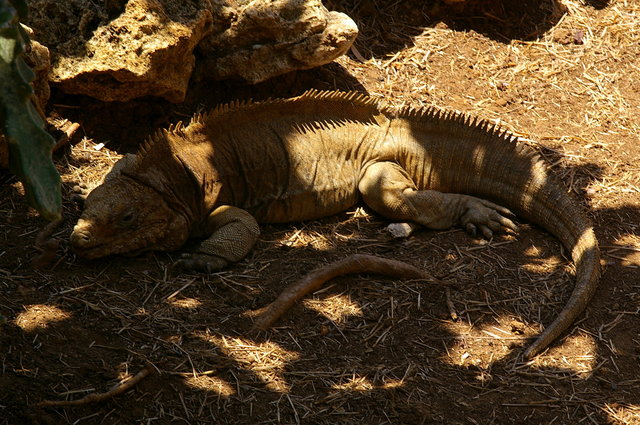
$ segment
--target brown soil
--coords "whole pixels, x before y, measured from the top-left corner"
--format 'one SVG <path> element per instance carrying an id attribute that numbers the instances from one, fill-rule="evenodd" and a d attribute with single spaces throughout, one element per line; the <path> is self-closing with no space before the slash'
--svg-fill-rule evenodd
<path id="1" fill-rule="evenodd" d="M 64 181 L 66 221 L 52 235 L 61 241 L 53 258 L 40 258 L 42 269 L 34 269 L 36 236 L 46 223 L 27 208 L 18 183 L 7 173 L 0 176 L 0 314 L 6 318 L 0 326 L 0 424 L 212 424 L 302 423 L 307 424 L 640 424 L 640 144 L 640 43 L 640 3 L 630 0 L 603 1 L 543 0 L 515 8 L 491 1 L 491 7 L 453 14 L 428 2 L 368 2 L 337 0 L 330 7 L 348 12 L 358 22 L 362 33 L 350 55 L 319 69 L 287 75 L 253 87 L 229 81 L 213 85 L 195 82 L 187 103 L 178 106 L 151 99 L 114 105 L 53 93 L 51 117 L 81 123 L 83 140 L 55 157 Z M 524 225 L 518 235 L 497 237 L 486 244 L 459 231 L 422 231 L 405 241 L 392 241 L 382 232 L 386 222 L 362 207 L 315 222 L 263 227 L 263 236 L 249 257 L 225 271 L 208 276 L 175 272 L 170 266 L 180 253 L 157 253 L 135 258 L 114 257 L 90 262 L 75 258 L 66 241 L 80 210 L 71 200 L 71 189 L 78 181 L 93 185 L 115 160 L 153 130 L 227 99 L 295 95 L 310 87 L 362 90 L 396 105 L 436 105 L 465 111 L 496 121 L 528 140 L 590 209 L 607 265 L 598 292 L 581 320 L 545 353 L 526 363 L 521 356 L 523 346 L 562 308 L 573 286 L 572 269 L 556 240 L 538 228 Z M 448 285 L 365 276 L 337 279 L 290 311 L 272 331 L 251 335 L 251 311 L 269 304 L 281 289 L 313 268 L 355 253 L 371 253 L 406 261 L 444 278 Z M 74 400 L 95 392 L 104 392 L 150 365 L 155 371 L 126 392 L 101 403 L 71 407 L 36 407 L 43 400 Z M 447 303 L 447 291 L 460 320 L 452 321 Z"/>

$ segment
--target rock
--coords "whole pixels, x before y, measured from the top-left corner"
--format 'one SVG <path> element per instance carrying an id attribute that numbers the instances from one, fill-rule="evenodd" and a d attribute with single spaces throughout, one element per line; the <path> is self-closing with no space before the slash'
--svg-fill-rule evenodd
<path id="1" fill-rule="evenodd" d="M 211 29 L 212 19 L 209 2 L 205 0 L 187 2 L 166 0 L 110 0 L 99 6 L 88 0 L 71 0 L 62 2 L 54 0 L 29 0 L 31 13 L 30 22 L 39 38 L 52 49 L 52 67 L 49 79 L 67 93 L 89 95 L 104 101 L 124 101 L 147 95 L 159 96 L 173 102 L 181 102 L 184 98 L 195 61 L 192 50 Z"/>
<path id="2" fill-rule="evenodd" d="M 125 101 L 148 95 L 159 96 L 173 102 L 183 102 L 195 62 L 194 53 L 195 46 L 202 65 L 199 69 L 199 76 L 209 79 L 240 77 L 253 84 L 296 69 L 306 69 L 328 63 L 348 50 L 357 35 L 357 26 L 346 14 L 328 11 L 319 0 L 194 0 L 187 2 L 176 0 L 106 0 L 102 2 L 87 0 L 28 0 L 31 12 L 29 22 L 38 37 L 52 52 L 51 82 L 67 93 L 88 95 L 104 101 Z"/>
<path id="3" fill-rule="evenodd" d="M 413 223 L 405 222 L 403 223 L 392 223 L 387 226 L 387 231 L 395 238 L 405 238 L 409 237 L 412 233 L 421 227 L 420 225 Z"/>
<path id="4" fill-rule="evenodd" d="M 358 34 L 358 27 L 346 14 L 327 10 L 320 0 L 255 0 L 251 1 L 231 0 L 212 0 L 212 9 L 214 17 L 214 30 L 198 46 L 197 51 L 202 58 L 199 62 L 198 77 L 222 79 L 238 76 L 251 83 L 257 83 L 274 76 L 298 69 L 307 69 L 328 63 L 348 50 Z"/>
<path id="5" fill-rule="evenodd" d="M 45 108 L 50 96 L 50 89 L 48 79 L 48 75 L 50 68 L 50 54 L 48 48 L 43 45 L 34 39 L 33 31 L 29 28 L 23 25 L 23 27 L 30 37 L 30 42 L 23 55 L 26 64 L 30 66 L 35 75 L 32 85 L 35 97 L 35 101 L 34 105 L 42 112 Z"/>

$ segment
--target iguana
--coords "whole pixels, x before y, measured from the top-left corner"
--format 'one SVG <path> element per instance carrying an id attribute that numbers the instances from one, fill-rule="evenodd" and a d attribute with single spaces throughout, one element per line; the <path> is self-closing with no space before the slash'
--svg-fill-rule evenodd
<path id="1" fill-rule="evenodd" d="M 431 229 L 444 229 L 457 225 L 490 239 L 495 231 L 516 229 L 509 208 L 523 218 L 539 225 L 557 237 L 571 254 L 576 266 L 576 285 L 566 306 L 524 354 L 530 358 L 544 349 L 579 316 L 594 293 L 599 279 L 599 250 L 592 226 L 582 207 L 550 172 L 534 150 L 517 140 L 516 136 L 485 121 L 464 114 L 430 107 L 393 109 L 373 98 L 357 93 L 311 91 L 295 98 L 224 104 L 207 113 L 195 115 L 186 127 L 180 123 L 161 130 L 144 142 L 136 155 L 128 155 L 116 163 L 102 185 L 94 189 L 86 199 L 85 208 L 70 238 L 77 255 L 91 259 L 115 253 L 132 255 L 149 250 L 177 250 L 190 238 L 204 238 L 193 254 L 181 260 L 182 266 L 211 272 L 243 258 L 258 239 L 259 223 L 280 223 L 315 219 L 337 213 L 355 205 L 360 198 L 372 209 L 390 220 L 414 222 Z"/>

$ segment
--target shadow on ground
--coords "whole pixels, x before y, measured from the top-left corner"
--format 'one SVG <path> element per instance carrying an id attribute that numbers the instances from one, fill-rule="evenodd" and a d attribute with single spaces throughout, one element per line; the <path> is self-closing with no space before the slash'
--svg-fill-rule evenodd
<path id="1" fill-rule="evenodd" d="M 360 32 L 355 46 L 365 58 L 383 58 L 412 45 L 412 39 L 422 33 L 425 27 L 437 27 L 442 25 L 458 31 L 474 31 L 501 42 L 508 43 L 512 40 L 532 40 L 540 37 L 557 23 L 566 11 L 562 3 L 557 0 L 549 0 L 514 2 L 508 0 L 490 1 L 469 1 L 457 6 L 447 6 L 438 1 L 413 2 L 379 1 L 372 2 L 366 1 L 333 0 L 328 2 L 329 7 L 343 12 L 352 17 L 358 26 Z"/>
<path id="2" fill-rule="evenodd" d="M 40 221 L 33 216 L 25 222 L 16 214 L 25 207 L 19 193 L 5 185 L 0 210 L 11 218 L 2 225 L 0 313 L 9 319 L 0 331 L 3 365 L 1 387 L 14 389 L 0 395 L 1 423 L 130 423 L 134 421 L 216 423 L 465 423 L 469 421 L 502 423 L 514 420 L 524 424 L 588 420 L 617 425 L 615 414 L 639 408 L 635 391 L 637 361 L 633 341 L 639 318 L 631 314 L 640 299 L 633 269 L 620 266 L 628 252 L 616 252 L 602 279 L 619 283 L 612 290 L 628 295 L 613 304 L 609 295 L 599 292 L 581 320 L 544 355 L 531 365 L 521 358 L 522 349 L 537 332 L 534 323 L 549 323 L 568 298 L 573 282 L 570 265 L 561 257 L 558 242 L 534 228 L 525 225 L 518 237 L 504 236 L 484 245 L 459 231 L 440 232 L 424 231 L 406 241 L 385 241 L 380 232 L 385 223 L 361 210 L 308 223 L 265 227 L 261 240 L 250 256 L 227 271 L 210 276 L 177 273 L 169 268 L 174 254 L 153 254 L 136 258 L 115 257 L 94 261 L 76 260 L 63 243 L 63 257 L 51 271 L 35 272 L 19 259 L 33 255 L 33 249 L 14 242 Z M 269 332 L 250 334 L 250 312 L 271 302 L 283 287 L 317 266 L 355 252 L 378 254 L 408 261 L 444 278 L 450 291 L 433 283 L 364 276 L 340 278 L 296 307 Z M 38 409 L 33 405 L 43 399 L 76 399 L 92 391 L 105 392 L 122 377 L 137 373 L 150 361 L 161 373 L 150 376 L 124 395 L 100 404 L 79 407 Z M 611 217 L 640 218 L 638 207 L 595 211 L 598 223 Z M 577 168 L 576 190 L 583 193 L 595 171 L 590 165 L 587 172 Z M 640 238 L 621 222 L 619 234 Z M 447 303 L 451 302 L 461 319 L 452 321 Z M 604 246 L 616 245 L 609 232 L 601 238 Z"/>

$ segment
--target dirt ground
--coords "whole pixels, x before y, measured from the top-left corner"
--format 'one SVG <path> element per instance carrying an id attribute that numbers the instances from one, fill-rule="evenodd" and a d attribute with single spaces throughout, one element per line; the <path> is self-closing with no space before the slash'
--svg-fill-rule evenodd
<path id="1" fill-rule="evenodd" d="M 349 55 L 319 69 L 286 75 L 253 87 L 237 82 L 207 83 L 195 80 L 187 102 L 179 106 L 148 98 L 124 104 L 108 104 L 55 92 L 49 108 L 52 122 L 80 122 L 83 139 L 54 157 L 64 180 L 64 224 L 54 232 L 61 244 L 42 270 L 34 268 L 36 236 L 46 223 L 27 207 L 20 186 L 12 176 L 0 173 L 0 314 L 5 318 L 0 327 L 0 424 L 135 424 L 640 424 L 640 43 L 640 2 L 633 0 L 598 1 L 540 0 L 516 7 L 496 4 L 465 12 L 448 11 L 429 2 L 334 0 L 328 7 L 349 13 L 362 31 Z M 395 105 L 435 105 L 475 114 L 509 128 L 538 150 L 590 211 L 601 246 L 605 267 L 599 289 L 583 317 L 545 353 L 525 362 L 522 350 L 565 303 L 573 286 L 573 269 L 556 240 L 540 229 L 523 223 L 519 233 L 482 241 L 459 231 L 422 231 L 405 241 L 390 240 L 383 230 L 386 222 L 363 207 L 313 222 L 263 227 L 261 239 L 249 257 L 223 272 L 207 275 L 175 272 L 170 266 L 180 253 L 154 253 L 135 258 L 115 257 L 91 261 L 77 259 L 66 241 L 80 210 L 71 199 L 74 183 L 95 184 L 111 164 L 155 129 L 230 99 L 293 96 L 309 88 L 361 90 Z M 339 278 L 292 309 L 272 331 L 253 336 L 251 311 L 268 304 L 287 285 L 317 267 L 352 253 L 372 253 L 409 262 L 443 278 L 449 285 L 366 276 Z M 148 367 L 153 372 L 124 393 L 100 403 L 65 407 L 37 407 L 42 400 L 76 400 L 95 392 L 102 393 Z M 451 320 L 449 302 L 460 318 Z"/>

